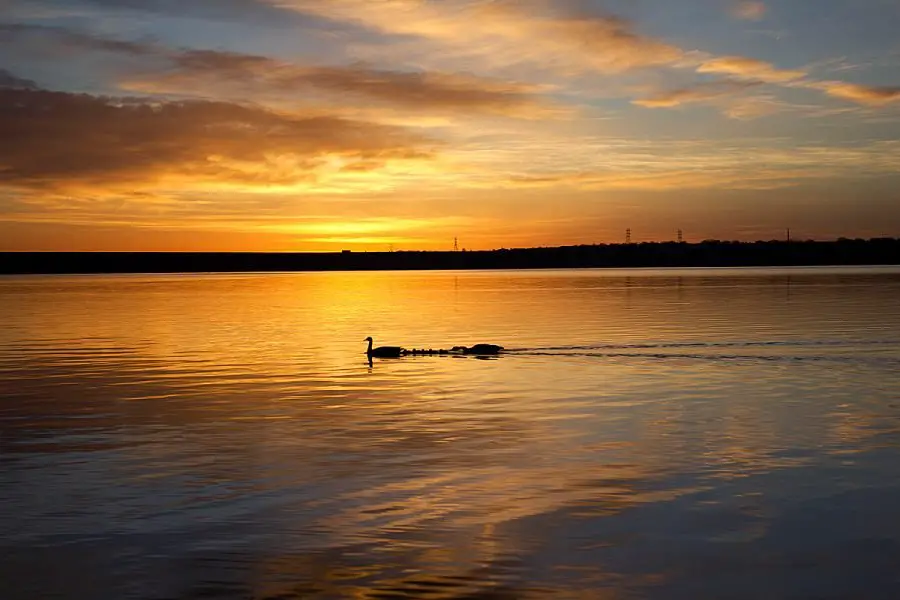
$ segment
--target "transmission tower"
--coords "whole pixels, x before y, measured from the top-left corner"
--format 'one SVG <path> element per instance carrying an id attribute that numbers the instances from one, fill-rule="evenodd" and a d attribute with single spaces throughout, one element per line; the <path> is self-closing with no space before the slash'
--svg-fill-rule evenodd
<path id="1" fill-rule="evenodd" d="M 454 237 L 454 241 L 453 248 L 454 252 L 460 251 L 459 250 L 458 241 L 458 237 Z"/>
<path id="2" fill-rule="evenodd" d="M 684 239 L 683 238 L 683 231 L 680 229 L 678 229 L 677 232 L 677 239 L 678 243 L 683 243 Z"/>
<path id="3" fill-rule="evenodd" d="M 629 245 L 632 241 L 632 232 L 630 228 L 627 228 L 625 234 L 625 243 Z"/>

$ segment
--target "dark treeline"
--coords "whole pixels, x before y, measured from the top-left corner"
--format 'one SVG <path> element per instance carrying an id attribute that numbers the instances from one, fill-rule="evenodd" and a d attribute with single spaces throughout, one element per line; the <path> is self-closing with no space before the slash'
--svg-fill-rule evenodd
<path id="1" fill-rule="evenodd" d="M 276 271 L 477 269 L 580 268 L 615 267 L 696 267 L 900 264 L 900 238 L 843 239 L 835 241 L 779 241 L 735 242 L 711 240 L 698 243 L 655 242 L 627 244 L 607 244 L 481 251 L 408 251 L 386 252 L 296 253 L 170 253 L 148 252 L 81 253 L 0 253 L 0 274 L 233 272 Z"/>

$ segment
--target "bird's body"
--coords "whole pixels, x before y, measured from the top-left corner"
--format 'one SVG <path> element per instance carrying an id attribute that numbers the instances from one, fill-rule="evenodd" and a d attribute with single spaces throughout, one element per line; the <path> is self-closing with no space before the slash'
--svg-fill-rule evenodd
<path id="1" fill-rule="evenodd" d="M 482 355 L 496 355 L 502 352 L 505 349 L 501 346 L 493 344 L 485 344 L 476 344 L 470 347 L 462 346 L 455 346 L 452 351 L 462 352 L 463 354 Z"/>
<path id="2" fill-rule="evenodd" d="M 368 342 L 368 348 L 366 353 L 369 357 L 388 358 L 398 358 L 402 356 L 407 352 L 404 348 L 397 346 L 382 346 L 373 348 L 373 337 L 368 337 L 364 340 Z"/>

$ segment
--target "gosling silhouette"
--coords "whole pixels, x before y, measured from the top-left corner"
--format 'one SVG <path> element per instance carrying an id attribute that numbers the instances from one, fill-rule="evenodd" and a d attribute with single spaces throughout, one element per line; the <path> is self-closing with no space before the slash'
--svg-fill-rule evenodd
<path id="1" fill-rule="evenodd" d="M 408 352 L 404 348 L 397 346 L 382 346 L 373 348 L 373 338 L 370 336 L 363 340 L 368 342 L 367 355 L 371 360 L 372 357 L 385 358 L 399 358 Z"/>
<path id="2" fill-rule="evenodd" d="M 414 356 L 425 355 L 446 355 L 451 354 L 451 350 L 441 349 L 431 349 L 433 348 L 425 349 L 426 348 L 418 349 L 415 348 L 410 350 L 404 350 L 404 355 L 410 355 Z"/>
<path id="3" fill-rule="evenodd" d="M 464 354 L 479 355 L 496 355 L 501 353 L 504 349 L 504 347 L 493 344 L 476 344 L 470 347 L 462 346 L 456 346 L 451 349 L 455 352 L 460 352 Z"/>

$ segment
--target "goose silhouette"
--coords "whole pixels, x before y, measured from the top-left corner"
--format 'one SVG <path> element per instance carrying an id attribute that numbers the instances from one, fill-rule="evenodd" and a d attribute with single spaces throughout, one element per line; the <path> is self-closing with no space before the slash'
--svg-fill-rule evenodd
<path id="1" fill-rule="evenodd" d="M 504 347 L 492 344 L 479 343 L 481 344 L 476 344 L 470 347 L 464 346 L 456 346 L 452 348 L 453 351 L 465 354 L 480 355 L 496 355 L 500 353 L 504 350 Z"/>
<path id="2" fill-rule="evenodd" d="M 381 346 L 373 348 L 373 338 L 370 336 L 363 340 L 368 342 L 368 347 L 366 353 L 368 357 L 389 358 L 399 358 L 408 352 L 404 348 L 397 346 Z"/>

